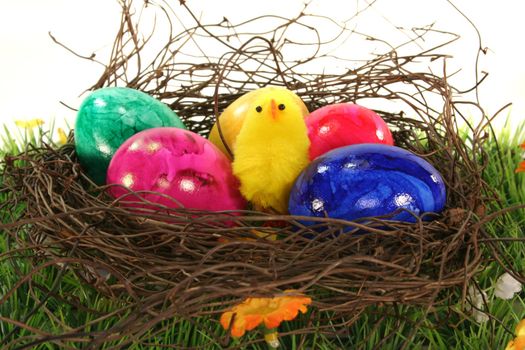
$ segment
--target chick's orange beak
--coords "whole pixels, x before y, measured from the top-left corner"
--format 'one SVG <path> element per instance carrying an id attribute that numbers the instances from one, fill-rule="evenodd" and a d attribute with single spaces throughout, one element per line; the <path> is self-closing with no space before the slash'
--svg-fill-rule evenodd
<path id="1" fill-rule="evenodd" d="M 271 114 L 273 119 L 275 120 L 277 116 L 277 105 L 274 99 L 271 99 L 270 104 L 271 102 Z"/>

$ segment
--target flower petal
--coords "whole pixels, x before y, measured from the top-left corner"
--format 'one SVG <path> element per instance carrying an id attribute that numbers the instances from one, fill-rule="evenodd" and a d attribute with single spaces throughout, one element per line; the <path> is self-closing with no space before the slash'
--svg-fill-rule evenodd
<path id="1" fill-rule="evenodd" d="M 57 128 L 58 135 L 59 139 L 59 142 L 62 144 L 66 144 L 67 142 L 67 136 L 63 129 L 61 128 Z"/>
<path id="2" fill-rule="evenodd" d="M 484 312 L 478 310 L 474 310 L 473 313 L 474 319 L 475 319 L 477 323 L 484 323 L 488 321 L 489 320 L 489 316 Z"/>
<path id="3" fill-rule="evenodd" d="M 301 305 L 301 308 L 300 306 L 299 311 L 303 314 L 305 314 L 307 311 L 307 307 L 305 305 Z M 311 302 L 311 301 L 310 299 L 310 303 L 307 304 L 310 304 Z"/>
<path id="4" fill-rule="evenodd" d="M 484 300 L 487 300 L 487 294 L 483 291 L 480 292 L 474 285 L 470 285 L 467 291 L 467 295 L 466 296 L 467 300 L 469 300 L 472 305 L 467 305 L 467 310 L 480 309 L 484 308 Z"/>
<path id="5" fill-rule="evenodd" d="M 283 320 L 283 316 L 281 312 L 273 312 L 275 313 L 268 314 L 264 319 L 264 321 L 266 328 L 270 329 L 275 328 L 277 328 Z"/>
<path id="6" fill-rule="evenodd" d="M 17 120 L 15 121 L 15 125 L 22 128 L 29 129 L 40 126 L 44 124 L 44 120 L 37 118 L 33 119 L 27 120 Z"/>
<path id="7" fill-rule="evenodd" d="M 223 313 L 220 318 L 220 323 L 225 330 L 229 329 L 232 317 L 233 317 L 233 312 L 229 311 Z"/>
<path id="8" fill-rule="evenodd" d="M 514 349 L 517 350 L 521 350 L 525 349 L 525 337 L 520 337 L 518 336 L 514 341 Z"/>
<path id="9" fill-rule="evenodd" d="M 237 326 L 234 325 L 231 330 L 231 333 L 232 337 L 237 338 L 243 336 L 245 333 L 245 329 L 242 324 L 238 324 Z"/>
<path id="10" fill-rule="evenodd" d="M 244 316 L 245 329 L 248 330 L 248 331 L 253 329 L 260 325 L 263 321 L 263 316 L 261 315 L 256 314 L 254 315 L 248 315 Z"/>
<path id="11" fill-rule="evenodd" d="M 514 298 L 514 294 L 520 292 L 522 289 L 522 284 L 517 280 L 506 272 L 497 279 L 495 290 L 495 295 L 500 298 L 506 300 Z"/>
<path id="12" fill-rule="evenodd" d="M 283 319 L 286 321 L 292 320 L 297 317 L 299 310 L 299 309 L 302 305 L 303 304 L 295 303 L 290 303 L 283 311 Z"/>
<path id="13" fill-rule="evenodd" d="M 523 161 L 518 164 L 518 168 L 515 171 L 516 173 L 521 172 L 525 172 L 525 161 Z"/>
<path id="14" fill-rule="evenodd" d="M 525 319 L 523 320 L 521 320 L 516 327 L 516 331 L 517 337 L 525 337 Z"/>

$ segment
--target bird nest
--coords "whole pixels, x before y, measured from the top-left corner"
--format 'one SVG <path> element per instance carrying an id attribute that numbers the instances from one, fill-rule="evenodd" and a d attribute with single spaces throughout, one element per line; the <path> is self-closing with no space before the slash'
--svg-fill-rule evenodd
<path id="1" fill-rule="evenodd" d="M 342 332 L 371 307 L 411 305 L 427 310 L 454 302 L 483 260 L 478 240 L 484 229 L 480 218 L 492 197 L 482 178 L 486 160 L 483 144 L 487 126 L 466 124 L 460 133 L 461 106 L 466 101 L 463 93 L 448 83 L 443 45 L 457 39 L 455 35 L 422 28 L 417 36 L 438 34 L 445 39 L 434 48 L 404 54 L 414 41 L 395 47 L 340 26 L 337 37 L 350 34 L 366 43 L 375 42 L 388 50 L 360 61 L 357 57 L 334 57 L 326 50 L 337 38 L 327 39 L 311 23 L 317 20 L 333 26 L 330 18 L 308 14 L 308 8 L 292 18 L 260 17 L 235 25 L 227 19 L 215 24 L 202 24 L 183 1 L 174 10 L 166 4 L 154 5 L 145 1 L 143 9 L 160 9 L 166 21 L 174 21 L 179 10 L 193 16 L 194 26 L 186 26 L 180 34 L 168 33 L 167 41 L 153 57 L 145 57 L 150 37 L 143 38 L 132 4 L 123 1 L 122 22 L 108 63 L 93 89 L 109 86 L 126 86 L 144 91 L 166 103 L 179 114 L 189 129 L 206 137 L 220 112 L 245 92 L 268 85 L 284 86 L 298 94 L 311 111 L 330 103 L 365 101 L 381 115 L 392 130 L 396 145 L 420 155 L 441 172 L 447 188 L 446 210 L 434 220 L 405 223 L 370 217 L 366 222 L 350 222 L 331 218 L 317 219 L 314 226 L 304 226 L 305 218 L 251 211 L 235 213 L 162 208 L 131 213 L 89 180 L 76 160 L 73 133 L 65 146 L 30 147 L 22 154 L 5 158 L 3 165 L 3 193 L 7 197 L 4 206 L 10 214 L 2 228 L 11 240 L 13 251 L 28 253 L 32 269 L 16 287 L 30 282 L 42 269 L 52 266 L 59 270 L 56 284 L 46 291 L 51 296 L 61 295 L 58 302 L 71 303 L 75 299 L 64 291 L 59 294 L 61 276 L 70 272 L 102 294 L 123 304 L 128 314 L 106 332 L 90 332 L 97 319 L 84 327 L 66 328 L 58 340 L 30 328 L 37 341 L 89 340 L 94 348 L 121 337 L 123 345 L 146 338 L 145 332 L 176 316 L 186 318 L 205 316 L 217 319 L 220 312 L 249 296 L 270 296 L 292 288 L 313 297 L 313 313 L 305 324 L 297 326 L 292 333 Z M 252 24 L 271 19 L 269 29 L 254 34 Z M 254 229 L 279 236 L 276 241 L 254 236 Z M 219 56 L 204 54 L 207 45 L 225 51 Z M 312 70 L 324 62 L 332 62 L 324 72 Z M 325 321 L 312 326 L 315 316 Z M 295 57 L 299 47 L 305 56 Z M 202 55 L 191 55 L 191 50 L 201 51 Z"/>

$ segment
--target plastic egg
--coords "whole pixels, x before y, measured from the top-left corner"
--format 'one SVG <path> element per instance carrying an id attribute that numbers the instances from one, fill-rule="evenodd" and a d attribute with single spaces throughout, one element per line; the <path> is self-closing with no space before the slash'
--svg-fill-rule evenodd
<path id="1" fill-rule="evenodd" d="M 312 112 L 306 119 L 310 141 L 310 159 L 314 159 L 320 155 L 336 148 L 354 144 L 369 143 L 376 143 L 389 145 L 393 145 L 393 140 L 392 135 L 385 121 L 377 114 L 373 111 L 364 107 L 355 104 L 345 103 L 339 103 L 325 106 Z"/>
<path id="2" fill-rule="evenodd" d="M 173 199 L 153 193 L 141 193 L 140 195 L 146 200 L 173 208 L 181 207 L 178 203 L 187 208 L 215 211 L 244 209 L 246 204 L 238 189 L 239 185 L 231 170 L 230 160 L 210 142 L 204 138 L 192 132 L 176 128 L 154 128 L 137 133 L 122 144 L 116 152 L 109 165 L 107 179 L 107 184 L 117 184 L 123 186 L 113 186 L 109 188 L 110 194 L 117 198 L 130 192 L 125 188 L 135 191 L 151 191 L 166 195 Z M 131 195 L 122 200 L 129 201 L 137 201 L 136 197 Z"/>
<path id="3" fill-rule="evenodd" d="M 75 127 L 75 143 L 77 155 L 82 166 L 88 175 L 98 184 L 104 184 L 106 178 L 108 166 L 112 157 L 120 145 L 131 136 L 143 130 L 158 127 L 175 127 L 186 128 L 175 112 L 163 103 L 140 91 L 128 88 L 118 87 L 110 87 L 96 90 L 83 101 L 78 112 Z"/>
<path id="4" fill-rule="evenodd" d="M 406 150 L 397 147 L 377 144 L 360 144 L 338 148 L 318 157 L 300 174 L 293 186 L 289 202 L 289 214 L 296 215 L 344 219 L 349 221 L 367 217 L 388 215 L 400 209 L 406 209 L 418 216 L 426 212 L 440 212 L 445 207 L 446 193 L 444 182 L 438 171 L 424 159 Z M 416 218 L 411 213 L 401 210 L 389 219 L 398 221 L 415 222 Z"/>
<path id="5" fill-rule="evenodd" d="M 285 94 L 291 96 L 294 101 L 298 104 L 302 112 L 303 116 L 307 116 L 309 112 L 306 106 L 300 98 L 294 92 L 282 87 L 268 86 L 247 93 L 238 98 L 225 109 L 220 116 L 220 121 L 221 132 L 231 152 L 234 150 L 237 136 L 244 122 L 246 111 L 250 108 L 256 108 L 253 104 L 255 99 L 256 101 L 261 93 L 266 93 Z M 214 144 L 225 154 L 229 157 L 231 156 L 226 149 L 220 135 L 218 127 L 216 122 L 207 138 Z"/>

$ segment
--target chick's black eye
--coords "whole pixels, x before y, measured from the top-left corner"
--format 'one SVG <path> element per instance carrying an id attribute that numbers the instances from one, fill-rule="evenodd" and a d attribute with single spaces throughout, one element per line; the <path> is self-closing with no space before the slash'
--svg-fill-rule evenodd
<path id="1" fill-rule="evenodd" d="M 257 106 L 256 109 L 257 112 L 260 113 L 262 112 L 262 107 L 261 106 Z"/>
<path id="2" fill-rule="evenodd" d="M 278 109 L 282 111 L 283 110 L 285 109 L 285 105 L 283 104 L 279 104 L 278 107 Z"/>

